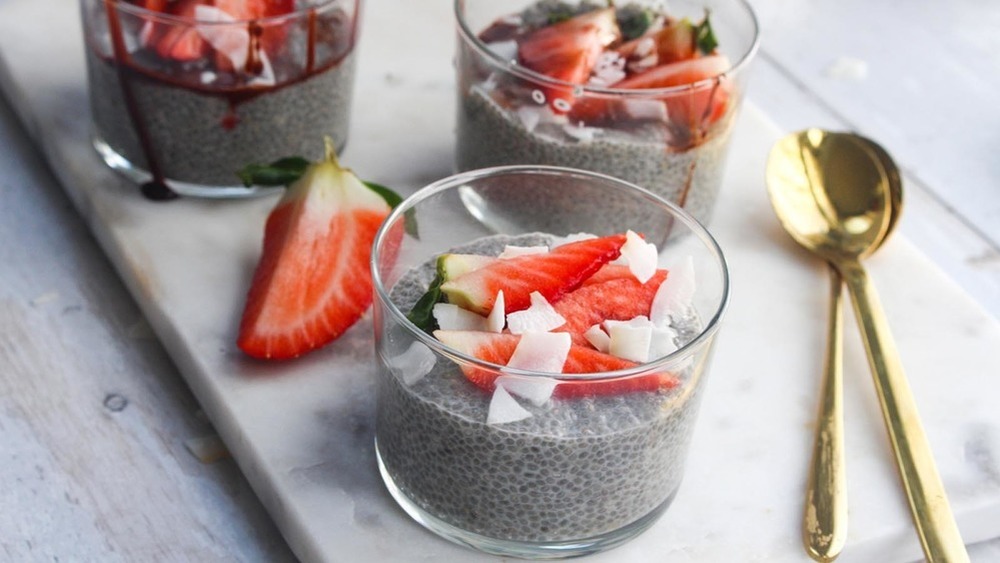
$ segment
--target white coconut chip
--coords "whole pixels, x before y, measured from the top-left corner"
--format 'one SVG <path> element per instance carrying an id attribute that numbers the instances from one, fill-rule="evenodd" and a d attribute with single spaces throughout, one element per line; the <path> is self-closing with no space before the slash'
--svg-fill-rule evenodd
<path id="1" fill-rule="evenodd" d="M 639 282 L 644 284 L 655 274 L 658 263 L 658 252 L 655 245 L 647 242 L 635 232 L 629 230 L 626 234 L 626 242 L 621 248 L 621 254 L 628 262 L 629 269 Z"/>
<path id="2" fill-rule="evenodd" d="M 670 270 L 667 278 L 659 287 L 654 297 L 651 307 L 650 318 L 656 326 L 667 326 L 672 316 L 677 317 L 685 316 L 691 308 L 696 286 L 693 257 L 688 256 Z"/>
<path id="3" fill-rule="evenodd" d="M 545 254 L 549 252 L 549 248 L 546 246 L 532 246 L 528 247 L 520 246 L 506 245 L 503 250 L 498 256 L 499 259 L 507 259 L 527 255 Z"/>
<path id="4" fill-rule="evenodd" d="M 654 360 L 663 357 L 672 353 L 678 349 L 675 342 L 676 334 L 673 330 L 667 327 L 654 327 L 651 328 L 652 333 L 648 355 L 648 360 Z"/>
<path id="5" fill-rule="evenodd" d="M 558 380 L 549 377 L 533 376 L 502 375 L 496 379 L 496 385 L 505 388 L 508 392 L 521 398 L 527 400 L 536 406 L 543 406 L 551 397 L 554 390 L 558 384 Z"/>
<path id="6" fill-rule="evenodd" d="M 495 298 L 493 306 L 486 320 L 485 330 L 489 332 L 501 333 L 505 325 L 505 299 L 503 290 L 499 290 Z"/>
<path id="7" fill-rule="evenodd" d="M 594 127 L 587 127 L 581 124 L 574 124 L 568 123 L 563 125 L 562 129 L 566 134 L 582 143 L 590 143 L 602 129 Z"/>
<path id="8" fill-rule="evenodd" d="M 610 339 L 608 353 L 617 357 L 641 363 L 648 361 L 649 357 L 650 345 L 652 338 L 652 327 L 647 318 L 644 322 L 636 322 L 634 318 L 632 321 L 606 321 L 605 323 Z"/>
<path id="9" fill-rule="evenodd" d="M 524 334 L 528 332 L 548 332 L 563 325 L 566 321 L 538 291 L 530 293 L 530 300 L 531 304 L 528 309 L 507 314 L 507 325 L 512 334 Z"/>
<path id="10" fill-rule="evenodd" d="M 662 100 L 650 99 L 623 99 L 624 112 L 631 118 L 637 120 L 644 120 L 662 122 L 666 123 L 668 119 L 667 106 Z"/>
<path id="11" fill-rule="evenodd" d="M 488 43 L 487 46 L 492 52 L 501 58 L 509 61 L 513 61 L 517 59 L 518 43 L 514 40 L 506 40 Z"/>
<path id="12" fill-rule="evenodd" d="M 445 303 L 436 303 L 433 308 L 432 313 L 440 329 L 445 330 L 485 331 L 487 326 L 487 318 L 453 304 Z"/>
<path id="13" fill-rule="evenodd" d="M 552 373 L 561 373 L 572 343 L 570 333 L 528 332 L 522 335 L 507 365 L 509 367 L 529 371 Z"/>
<path id="14" fill-rule="evenodd" d="M 400 378 L 406 386 L 411 386 L 420 380 L 430 372 L 436 363 L 436 356 L 427 346 L 419 342 L 413 342 L 406 351 L 394 357 L 388 359 L 387 364 L 390 370 Z"/>
<path id="15" fill-rule="evenodd" d="M 501 424 L 513 422 L 525 419 L 531 417 L 531 413 L 522 407 L 503 387 L 498 385 L 493 394 L 489 407 L 487 418 L 487 424 Z"/>
<path id="16" fill-rule="evenodd" d="M 582 334 L 586 340 L 597 350 L 604 353 L 608 353 L 610 345 L 610 336 L 603 330 L 599 324 L 595 324 Z"/>
<path id="17" fill-rule="evenodd" d="M 543 107 L 531 106 L 521 106 L 516 110 L 516 114 L 528 132 L 533 132 L 542 118 L 543 114 L 547 112 L 547 109 Z"/>
<path id="18" fill-rule="evenodd" d="M 555 237 L 549 246 L 553 249 L 570 243 L 586 240 L 592 240 L 598 238 L 595 234 L 581 232 L 579 233 L 570 234 L 563 237 Z"/>

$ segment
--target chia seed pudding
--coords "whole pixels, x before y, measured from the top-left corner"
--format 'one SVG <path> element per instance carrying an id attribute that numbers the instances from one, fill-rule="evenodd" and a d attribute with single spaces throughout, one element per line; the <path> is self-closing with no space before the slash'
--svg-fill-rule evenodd
<path id="1" fill-rule="evenodd" d="M 648 2 L 611 9 L 590 1 L 579 4 L 542 0 L 515 14 L 503 16 L 476 32 L 457 3 L 460 24 L 456 167 L 461 171 L 509 164 L 542 164 L 589 170 L 632 182 L 680 206 L 707 225 L 720 189 L 727 148 L 742 90 L 743 75 L 712 45 L 684 54 L 684 61 L 656 46 L 665 43 L 676 46 L 677 28 L 695 37 L 701 25 L 644 7 Z M 581 44 L 580 26 L 588 30 L 602 26 L 598 13 L 612 11 L 608 38 L 601 43 L 603 50 L 576 84 L 567 78 L 564 68 L 552 68 L 557 56 L 531 57 L 535 37 L 556 29 Z M 653 18 L 641 31 L 630 31 L 629 14 L 642 9 Z M 545 54 L 561 48 L 552 46 L 554 32 L 537 41 Z M 573 20 L 585 18 L 574 31 Z M 679 75 L 690 77 L 691 83 L 683 82 Z"/>
<path id="2" fill-rule="evenodd" d="M 379 462 L 395 488 L 421 510 L 454 527 L 495 540 L 534 543 L 568 542 L 600 537 L 633 525 L 644 530 L 670 504 L 679 486 L 700 395 L 700 362 L 693 362 L 675 372 L 681 384 L 669 389 L 577 398 L 551 398 L 541 406 L 523 404 L 532 417 L 503 424 L 487 424 L 491 395 L 468 381 L 455 363 L 439 355 L 430 371 L 415 383 L 393 366 L 393 356 L 413 338 L 398 324 L 376 342 L 379 356 L 377 426 Z M 392 302 L 407 312 L 427 288 L 434 275 L 433 262 L 407 272 L 391 290 Z M 464 253 L 495 255 L 507 244 L 531 246 L 552 238 L 537 235 L 516 237 L 489 237 L 458 250 Z M 681 346 L 697 336 L 701 324 L 695 316 L 675 322 Z"/>
<path id="3" fill-rule="evenodd" d="M 149 197 L 169 197 L 170 190 L 209 197 L 235 195 L 244 190 L 235 172 L 252 163 L 264 163 L 294 155 L 310 157 L 326 135 L 340 148 L 345 145 L 355 62 L 353 52 L 356 30 L 356 0 L 316 2 L 284 1 L 291 11 L 282 17 L 233 21 L 215 34 L 226 33 L 244 47 L 228 51 L 212 35 L 210 26 L 194 26 L 156 17 L 123 1 L 85 0 L 83 10 L 87 42 L 86 57 L 96 145 L 107 162 L 138 181 L 152 180 L 142 190 Z M 174 33 L 189 33 L 173 45 L 193 44 L 189 52 L 165 51 L 164 42 Z M 193 4 L 200 10 L 217 10 L 196 0 L 179 0 L 167 6 Z"/>

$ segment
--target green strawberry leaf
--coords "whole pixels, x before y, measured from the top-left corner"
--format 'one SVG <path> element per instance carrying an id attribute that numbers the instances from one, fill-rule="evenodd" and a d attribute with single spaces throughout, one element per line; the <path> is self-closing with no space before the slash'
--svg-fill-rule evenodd
<path id="1" fill-rule="evenodd" d="M 432 333 L 437 327 L 437 322 L 433 315 L 433 308 L 435 304 L 443 301 L 443 295 L 440 288 L 444 282 L 444 278 L 440 271 L 438 272 L 429 287 L 426 293 L 422 295 L 407 315 L 407 318 L 415 325 L 422 330 L 428 333 Z"/>
<path id="2" fill-rule="evenodd" d="M 300 157 L 286 157 L 266 165 L 262 164 L 251 164 L 238 171 L 237 175 L 246 187 L 255 186 L 288 186 L 302 176 L 311 163 L 307 159 Z"/>
<path id="3" fill-rule="evenodd" d="M 617 22 L 622 35 L 623 41 L 628 41 L 642 36 L 648 29 L 654 20 L 654 14 L 650 9 L 634 4 L 629 4 L 617 10 L 616 15 Z"/>
<path id="4" fill-rule="evenodd" d="M 710 12 L 706 8 L 704 20 L 695 26 L 696 47 L 704 54 L 711 54 L 718 46 L 718 41 L 711 26 L 709 18 Z"/>
<path id="5" fill-rule="evenodd" d="M 404 199 L 391 189 L 373 182 L 365 181 L 363 183 L 382 197 L 391 208 L 395 209 Z M 416 219 L 414 209 L 411 208 L 404 213 L 404 229 L 406 233 L 419 240 L 419 233 Z"/>

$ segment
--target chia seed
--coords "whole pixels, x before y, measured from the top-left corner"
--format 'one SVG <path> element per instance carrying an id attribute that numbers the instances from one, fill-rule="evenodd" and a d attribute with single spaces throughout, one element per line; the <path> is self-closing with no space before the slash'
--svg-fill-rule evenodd
<path id="1" fill-rule="evenodd" d="M 324 136 L 330 136 L 340 150 L 346 142 L 355 56 L 351 53 L 337 65 L 299 82 L 264 91 L 234 106 L 224 96 L 207 93 L 134 73 L 129 76 L 133 95 L 163 175 L 168 179 L 196 184 L 227 186 L 240 184 L 235 172 L 251 163 L 266 163 L 291 155 L 311 157 L 322 147 Z M 97 137 L 135 166 L 149 170 L 149 164 L 132 121 L 125 110 L 120 76 L 113 63 L 88 49 L 87 54 L 91 104 Z"/>
<path id="2" fill-rule="evenodd" d="M 702 143 L 685 150 L 672 149 L 665 140 L 667 133 L 665 127 L 653 125 L 634 128 L 625 133 L 612 128 L 597 128 L 593 139 L 579 139 L 565 133 L 561 127 L 541 122 L 530 130 L 514 111 L 497 103 L 485 86 L 474 85 L 459 95 L 456 166 L 461 171 L 493 166 L 516 164 L 543 164 L 588 170 L 613 176 L 643 187 L 664 199 L 678 204 L 705 225 L 709 222 L 721 183 L 731 124 L 719 124 L 719 129 Z"/>

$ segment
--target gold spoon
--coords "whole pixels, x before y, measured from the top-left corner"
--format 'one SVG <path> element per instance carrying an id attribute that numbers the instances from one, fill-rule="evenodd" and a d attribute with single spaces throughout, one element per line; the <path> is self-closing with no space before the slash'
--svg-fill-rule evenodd
<path id="1" fill-rule="evenodd" d="M 842 336 L 843 332 L 842 293 L 843 280 L 839 272 L 832 265 L 829 269 L 831 280 L 827 348 L 820 394 L 820 402 L 807 490 L 806 503 L 803 519 L 803 542 L 807 552 L 813 559 L 823 562 L 833 561 L 842 551 L 847 535 L 847 504 L 846 471 L 844 452 L 842 373 Z M 888 153 L 878 144 L 866 138 L 851 135 L 853 139 L 859 141 L 874 153 L 887 176 L 889 194 L 892 199 L 889 206 L 889 224 L 886 231 L 875 244 L 876 248 L 882 245 L 894 228 L 902 209 L 902 184 L 898 169 Z M 771 156 L 780 160 L 785 153 L 775 149 Z M 826 133 L 831 136 L 850 135 L 845 133 Z"/>
<path id="2" fill-rule="evenodd" d="M 769 197 L 782 225 L 799 244 L 828 261 L 846 280 L 865 345 L 893 450 L 924 552 L 929 561 L 969 561 L 945 495 L 896 350 L 874 288 L 860 262 L 882 243 L 897 218 L 902 193 L 892 187 L 899 175 L 888 156 L 872 142 L 854 136 L 812 129 L 788 136 L 777 143 L 769 157 L 767 173 Z M 822 427 L 817 429 L 819 455 L 829 457 L 831 465 L 813 472 L 815 490 L 808 502 L 817 509 L 811 520 L 807 506 L 805 540 L 821 546 L 814 557 L 831 560 L 843 545 L 846 516 L 842 432 L 833 425 L 825 436 Z M 828 363 L 839 364 L 839 344 L 832 335 Z M 838 389 L 834 389 L 833 419 L 842 418 Z M 827 416 L 822 410 L 820 427 Z M 811 525 L 817 530 L 814 536 L 808 529 Z M 835 330 L 835 320 L 831 320 L 831 331 Z M 814 463 L 825 465 L 822 458 Z"/>

